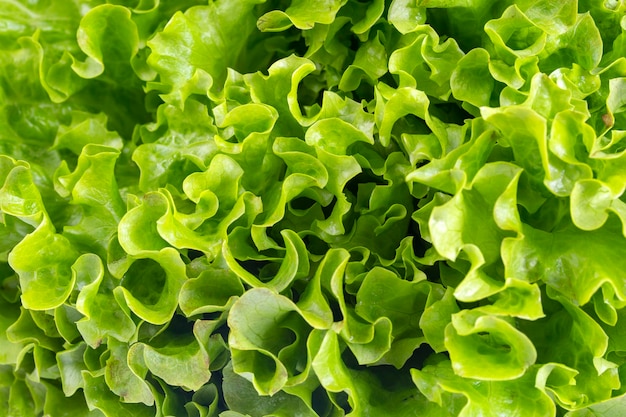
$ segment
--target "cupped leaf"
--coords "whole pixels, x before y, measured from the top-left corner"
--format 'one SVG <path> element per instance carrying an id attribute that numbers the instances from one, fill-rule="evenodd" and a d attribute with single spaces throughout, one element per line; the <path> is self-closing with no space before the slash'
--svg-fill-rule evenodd
<path id="1" fill-rule="evenodd" d="M 128 358 L 141 356 L 146 369 L 170 386 L 179 386 L 188 391 L 196 391 L 209 381 L 211 374 L 209 370 L 209 356 L 203 344 L 198 339 L 198 335 L 181 335 L 174 332 L 165 332 L 160 334 L 148 343 L 135 343 L 129 349 Z M 143 374 L 140 379 L 144 378 Z"/>
<path id="2" fill-rule="evenodd" d="M 154 324 L 163 324 L 169 321 L 174 314 L 178 305 L 178 297 L 183 284 L 187 278 L 184 264 L 178 252 L 170 247 L 149 255 L 149 256 L 135 260 L 124 273 L 120 285 L 114 289 L 114 294 L 123 298 L 130 309 L 142 319 Z"/>
<path id="3" fill-rule="evenodd" d="M 275 129 L 275 134 L 281 136 L 301 136 L 303 131 L 302 126 L 308 124 L 299 106 L 298 88 L 305 77 L 315 71 L 315 64 L 308 59 L 291 55 L 272 64 L 267 70 L 268 75 L 257 73 L 244 75 L 244 80 L 250 91 L 253 102 L 266 104 L 273 107 L 282 117 L 278 120 Z"/>
<path id="4" fill-rule="evenodd" d="M 383 413 L 393 416 L 450 416 L 455 415 L 454 410 L 446 406 L 442 407 L 428 401 L 415 389 L 407 385 L 405 380 L 406 376 L 392 373 L 380 379 L 377 375 L 365 369 L 356 370 L 350 369 L 342 359 L 341 354 L 342 346 L 335 332 L 315 330 L 311 337 L 311 343 L 317 352 L 312 364 L 313 368 L 323 387 L 331 393 L 339 393 L 344 392 L 347 396 L 347 404 L 336 396 L 334 401 L 347 408 L 347 416 L 353 416 Z"/>
<path id="5" fill-rule="evenodd" d="M 75 278 L 71 271 L 71 266 L 78 257 L 78 253 L 67 238 L 55 232 L 53 227 L 46 219 L 34 232 L 28 235 L 14 247 L 8 257 L 9 265 L 19 276 L 22 293 L 21 298 L 23 305 L 29 309 L 40 310 L 54 309 L 62 304 L 69 296 L 74 286 Z"/>
<path id="6" fill-rule="evenodd" d="M 523 57 L 535 55 L 542 51 L 546 44 L 546 35 L 544 31 L 533 23 L 515 4 L 506 9 L 500 18 L 491 20 L 485 24 L 485 31 L 492 42 L 496 53 L 502 60 L 512 62 L 518 57 Z"/>
<path id="7" fill-rule="evenodd" d="M 228 156 L 220 154 L 213 158 L 207 170 L 202 173 L 195 173 L 188 176 L 183 183 L 183 188 L 192 201 L 198 203 L 191 210 L 184 205 L 190 206 L 187 201 L 177 199 L 167 190 L 161 190 L 160 194 L 167 202 L 167 209 L 163 216 L 156 220 L 156 228 L 159 235 L 174 247 L 181 249 L 192 249 L 204 252 L 210 259 L 214 259 L 221 251 L 221 247 L 227 239 L 228 231 L 232 224 L 241 218 L 250 219 L 257 215 L 260 210 L 258 199 L 249 192 L 244 192 L 240 182 L 244 172 L 238 164 Z"/>
<path id="8" fill-rule="evenodd" d="M 87 56 L 86 62 L 73 61 L 72 69 L 83 78 L 94 78 L 106 72 L 107 76 L 117 81 L 129 82 L 135 76 L 129 63 L 138 51 L 139 43 L 137 28 L 131 17 L 131 11 L 122 6 L 104 4 L 93 8 L 81 19 L 81 23 L 77 31 L 77 38 L 78 44 Z"/>
<path id="9" fill-rule="evenodd" d="M 450 95 L 450 77 L 458 62 L 464 55 L 454 39 L 450 38 L 441 43 L 438 35 L 429 25 L 423 25 L 402 38 L 399 48 L 392 53 L 389 59 L 389 72 L 399 76 L 399 88 L 417 88 L 430 96 L 445 99 Z"/>
<path id="10" fill-rule="evenodd" d="M 396 90 L 392 90 L 386 85 L 380 84 L 376 91 L 378 95 L 376 102 L 376 108 L 375 112 L 376 120 L 376 124 L 379 130 L 379 137 L 382 145 L 388 146 L 391 140 L 392 130 L 395 123 L 400 119 L 408 115 L 414 115 L 423 120 L 427 120 L 429 100 L 426 94 L 422 91 L 408 87 Z"/>
<path id="11" fill-rule="evenodd" d="M 236 298 L 244 293 L 244 288 L 242 283 L 234 272 L 225 268 L 212 267 L 201 272 L 199 276 L 188 280 L 182 286 L 179 298 L 180 307 L 183 312 L 188 316 L 205 313 L 209 313 L 229 309 Z"/>
<path id="12" fill-rule="evenodd" d="M 191 401 L 185 404 L 185 408 L 189 416 L 208 417 L 215 415 L 219 408 L 219 403 L 220 397 L 216 385 L 212 384 L 207 384 L 194 393 Z"/>
<path id="13" fill-rule="evenodd" d="M 388 20 L 397 30 L 404 34 L 416 30 L 420 25 L 425 23 L 426 19 L 426 9 L 424 6 L 420 6 L 409 0 L 393 0 L 388 11 Z"/>
<path id="14" fill-rule="evenodd" d="M 43 203 L 41 194 L 34 181 L 33 173 L 28 163 L 19 161 L 7 156 L 3 155 L 0 158 L 2 186 L 0 190 L 0 209 L 4 215 L 8 215 L 16 217 L 22 221 L 27 223 L 34 227 L 39 226 L 49 216 Z"/>
<path id="15" fill-rule="evenodd" d="M 155 252 L 170 246 L 157 231 L 157 221 L 165 215 L 167 211 L 168 203 L 166 196 L 157 192 L 145 194 L 142 200 L 137 199 L 136 206 L 130 209 L 119 222 L 118 227 L 118 239 L 121 246 L 126 253 L 132 256 Z"/>
<path id="16" fill-rule="evenodd" d="M 222 254 L 229 268 L 245 283 L 253 287 L 261 287 L 270 288 L 276 291 L 284 291 L 298 277 L 306 273 L 308 269 L 308 253 L 302 239 L 294 232 L 290 230 L 284 230 L 281 234 L 285 242 L 285 253 L 276 271 L 265 282 L 258 277 L 246 270 L 237 260 L 233 255 L 229 245 L 223 245 Z"/>
<path id="17" fill-rule="evenodd" d="M 84 316 L 76 322 L 77 329 L 86 343 L 91 347 L 95 349 L 111 337 L 124 342 L 130 341 L 136 329 L 127 306 L 115 299 L 112 289 L 113 285 L 112 278 L 106 273 L 100 258 L 94 254 L 82 254 L 72 266 L 72 271 L 76 278 L 76 287 L 79 291 L 76 301 L 76 310 Z"/>
<path id="18" fill-rule="evenodd" d="M 453 370 L 457 375 L 467 378 L 490 381 L 502 381 L 511 380 L 521 377 L 536 360 L 537 353 L 530 339 L 505 320 L 496 316 L 486 315 L 470 310 L 464 310 L 453 315 L 451 324 L 446 327 L 445 334 L 445 344 L 449 352 Z"/>
<path id="19" fill-rule="evenodd" d="M 264 395 L 272 395 L 277 393 L 287 384 L 291 385 L 301 372 L 302 364 L 307 361 L 306 340 L 311 329 L 299 313 L 295 304 L 287 298 L 267 289 L 259 288 L 247 292 L 234 303 L 228 318 L 228 324 L 231 330 L 229 336 L 234 372 L 251 381 L 258 392 Z"/>
<path id="20" fill-rule="evenodd" d="M 425 308 L 432 287 L 425 281 L 414 282 L 404 281 L 390 271 L 382 268 L 374 268 L 366 274 L 357 294 L 357 298 L 355 310 L 358 315 L 373 323 L 383 316 L 391 321 L 393 341 L 389 351 L 382 361 L 389 362 L 398 368 L 402 367 L 406 361 L 424 341 L 418 320 Z M 403 310 L 402 306 L 406 306 Z"/>

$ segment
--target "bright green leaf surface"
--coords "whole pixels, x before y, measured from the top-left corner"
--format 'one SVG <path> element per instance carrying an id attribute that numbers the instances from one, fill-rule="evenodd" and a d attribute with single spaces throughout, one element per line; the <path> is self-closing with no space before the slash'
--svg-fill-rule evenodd
<path id="1" fill-rule="evenodd" d="M 115 0 L 0 0 L 0 416 L 355 417 L 367 416 L 570 417 L 621 415 L 626 391 L 626 261 L 626 3 L 616 0 L 312 0 Z"/>

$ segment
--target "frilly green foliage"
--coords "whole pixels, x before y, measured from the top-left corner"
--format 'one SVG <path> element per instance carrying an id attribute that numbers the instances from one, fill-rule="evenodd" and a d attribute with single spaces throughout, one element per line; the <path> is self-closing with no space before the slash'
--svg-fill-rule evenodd
<path id="1" fill-rule="evenodd" d="M 70 417 L 250 417 L 431 416 L 616 417 L 626 415 L 626 63 L 626 2 L 622 0 L 203 0 L 0 0 L 0 415 Z"/>

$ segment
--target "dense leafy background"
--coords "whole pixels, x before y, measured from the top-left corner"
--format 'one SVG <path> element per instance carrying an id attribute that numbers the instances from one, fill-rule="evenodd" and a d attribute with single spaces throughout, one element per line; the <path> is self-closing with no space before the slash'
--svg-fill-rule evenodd
<path id="1" fill-rule="evenodd" d="M 283 0 L 0 0 L 0 414 L 8 416 L 187 416 L 191 417 L 438 416 L 610 417 L 626 415 L 626 49 L 626 3 L 622 0 Z"/>

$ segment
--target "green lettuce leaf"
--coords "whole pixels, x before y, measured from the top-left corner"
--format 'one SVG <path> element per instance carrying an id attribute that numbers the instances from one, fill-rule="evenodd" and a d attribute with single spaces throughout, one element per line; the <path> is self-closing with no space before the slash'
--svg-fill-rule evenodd
<path id="1" fill-rule="evenodd" d="M 184 12 L 175 13 L 167 23 L 166 27 L 147 43 L 152 52 L 148 58 L 147 62 L 159 76 L 159 80 L 149 84 L 151 89 L 162 92 L 165 101 L 183 109 L 187 97 L 194 94 L 206 95 L 211 87 L 223 84 L 228 66 L 237 68 L 239 62 L 251 64 L 244 60 L 250 38 L 254 34 L 256 17 L 253 11 L 255 5 L 263 0 L 252 0 L 238 3 L 211 2 L 207 5 L 193 7 Z M 185 53 L 181 54 L 180 45 L 185 45 Z M 207 27 L 206 22 L 211 22 Z"/>
<path id="2" fill-rule="evenodd" d="M 457 375 L 453 370 L 449 361 L 442 359 L 435 364 L 427 365 L 421 370 L 414 369 L 411 372 L 414 383 L 425 396 L 442 407 L 455 410 L 455 415 L 469 417 L 507 415 L 556 416 L 556 408 L 551 398 L 543 391 L 535 387 L 535 372 L 530 371 L 520 378 L 502 381 L 486 381 L 467 379 Z M 518 398 L 523 397 L 520 401 L 509 401 L 513 397 Z"/>

